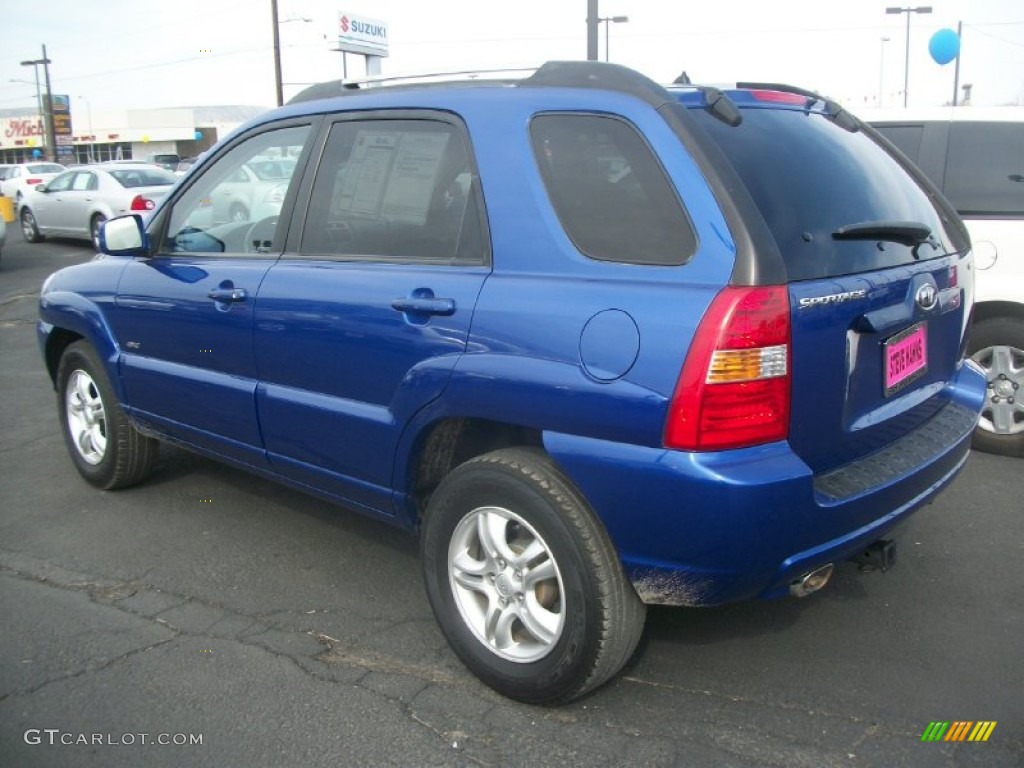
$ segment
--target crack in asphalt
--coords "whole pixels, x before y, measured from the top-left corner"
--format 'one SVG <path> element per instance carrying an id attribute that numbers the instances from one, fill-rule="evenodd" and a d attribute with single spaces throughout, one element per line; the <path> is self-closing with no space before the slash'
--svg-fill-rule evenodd
<path id="1" fill-rule="evenodd" d="M 53 684 L 101 672 L 132 657 L 149 651 L 172 642 L 178 639 L 177 635 L 140 648 L 136 648 L 98 665 L 88 665 L 77 671 L 65 674 L 59 674 L 29 688 L 0 695 L 0 703 L 10 698 L 21 698 L 30 696 Z"/>
<path id="2" fill-rule="evenodd" d="M 130 650 L 100 664 L 89 664 L 75 672 L 55 675 L 29 688 L 0 695 L 0 702 L 10 699 L 31 696 L 51 685 L 106 670 L 137 655 L 185 638 L 226 640 L 267 653 L 275 658 L 285 661 L 309 678 L 324 683 L 357 688 L 397 708 L 409 722 L 427 729 L 448 748 L 459 750 L 461 756 L 479 765 L 490 765 L 452 745 L 459 737 L 435 727 L 414 712 L 412 706 L 417 696 L 432 685 L 456 685 L 461 683 L 453 676 L 433 673 L 430 667 L 405 663 L 382 654 L 370 654 L 364 659 L 357 653 L 338 654 L 328 659 L 323 658 L 337 649 L 338 640 L 315 630 L 302 631 L 273 624 L 261 624 L 260 617 L 255 617 L 201 600 L 182 596 L 180 601 L 148 616 L 116 604 L 147 590 L 173 595 L 150 585 L 144 585 L 135 580 L 115 581 L 99 578 L 60 582 L 52 577 L 29 573 L 0 562 L 0 573 L 56 589 L 86 593 L 91 601 L 152 622 L 173 633 L 173 637 Z M 328 646 L 328 650 L 312 659 L 327 666 L 332 663 L 362 668 L 362 673 L 352 680 L 340 680 L 311 668 L 304 661 L 307 657 L 295 656 L 256 639 L 275 631 L 309 636 Z M 421 678 L 424 683 L 407 702 L 362 683 L 376 671 Z M 160 616 L 191 603 L 221 612 L 223 616 L 210 623 L 205 630 L 195 631 L 185 629 Z M 250 620 L 245 627 L 227 636 L 209 634 L 217 625 L 236 617 Z M 259 632 L 250 632 L 253 626 L 260 626 Z M 130 634 L 131 630 L 122 630 L 119 634 Z M 110 594 L 119 595 L 111 601 Z"/>
<path id="3" fill-rule="evenodd" d="M 286 662 L 313 681 L 358 689 L 397 709 L 405 721 L 427 730 L 462 761 L 489 767 L 488 752 L 501 754 L 506 727 L 488 720 L 489 713 L 502 711 L 505 703 L 513 714 L 518 706 L 483 687 L 467 673 L 461 676 L 443 667 L 444 650 L 428 652 L 427 657 L 439 659 L 437 664 L 416 662 L 367 648 L 353 647 L 309 624 L 310 615 L 300 609 L 251 614 L 211 601 L 170 592 L 147 582 L 152 569 L 138 579 L 116 579 L 78 572 L 11 550 L 0 549 L 0 574 L 86 595 L 92 603 L 112 608 L 171 631 L 172 636 L 131 650 L 98 664 L 92 660 L 79 670 L 57 674 L 29 688 L 0 695 L 0 701 L 33 695 L 51 685 L 104 671 L 155 649 L 186 639 L 218 639 L 261 651 Z M 881 725 L 862 717 L 792 704 L 687 687 L 628 675 L 618 678 L 621 684 L 671 691 L 691 697 L 706 697 L 722 702 L 744 704 L 858 726 L 862 733 L 828 755 L 813 745 L 805 745 L 819 765 L 850 764 L 864 743 L 881 737 L 918 740 L 919 734 Z M 696 748 L 720 753 L 745 765 L 783 766 L 795 764 L 790 760 L 775 762 L 761 751 L 768 746 L 763 740 L 753 743 L 742 727 L 726 723 L 714 723 L 709 734 L 668 735 L 645 728 L 646 719 L 633 720 L 604 716 L 596 727 L 633 739 L 665 741 L 676 757 Z M 439 710 L 427 694 L 432 688 L 462 691 L 480 702 L 479 711 L 463 716 Z M 529 716 L 555 727 L 561 722 L 580 713 L 529 708 Z M 324 649 L 317 654 L 308 649 L 290 652 L 280 646 L 290 636 L 310 638 Z M 403 691 L 380 690 L 388 675 L 419 682 Z M 403 626 L 427 622 L 421 618 L 403 618 L 385 624 L 375 631 L 382 634 Z M 789 759 L 802 754 L 801 745 L 792 742 L 781 748 Z M 466 717 L 479 726 L 479 732 L 467 732 L 460 721 Z M 335 666 L 353 673 L 349 679 L 339 679 L 330 669 Z M 959 751 L 942 755 L 952 766 L 960 763 Z M 195 605 L 199 615 L 174 615 Z M 698 717 L 693 726 L 699 729 L 706 726 Z M 623 759 L 628 759 L 628 744 L 623 746 Z M 147 613 L 146 598 L 155 601 Z M 137 607 L 124 601 L 140 600 Z M 218 634 L 218 625 L 230 631 Z M 192 629 L 179 625 L 194 622 Z M 203 610 L 212 616 L 207 622 Z"/>

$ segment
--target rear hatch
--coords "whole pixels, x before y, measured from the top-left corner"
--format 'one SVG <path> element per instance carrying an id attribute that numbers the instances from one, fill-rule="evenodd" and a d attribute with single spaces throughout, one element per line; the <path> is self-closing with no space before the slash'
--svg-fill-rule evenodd
<path id="1" fill-rule="evenodd" d="M 795 452 L 816 472 L 824 472 L 878 450 L 933 418 L 948 401 L 944 388 L 960 363 L 973 280 L 967 243 L 952 212 L 934 202 L 934 190 L 913 177 L 884 147 L 852 121 L 835 118 L 835 106 L 802 96 L 765 90 L 739 90 L 728 93 L 743 115 L 739 125 L 731 125 L 702 108 L 689 111 L 726 156 L 761 212 L 784 262 L 791 313 L 791 417 L 789 441 Z"/>

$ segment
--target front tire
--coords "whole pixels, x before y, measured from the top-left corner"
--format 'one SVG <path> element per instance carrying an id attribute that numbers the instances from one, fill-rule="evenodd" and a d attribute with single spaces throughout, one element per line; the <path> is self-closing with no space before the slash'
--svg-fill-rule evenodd
<path id="1" fill-rule="evenodd" d="M 30 208 L 23 208 L 20 216 L 23 236 L 25 241 L 31 243 L 36 243 L 40 242 L 45 238 L 39 233 L 38 225 Z"/>
<path id="2" fill-rule="evenodd" d="M 575 487 L 546 454 L 534 448 L 503 449 L 468 461 L 447 475 L 431 498 L 424 521 L 421 548 L 427 592 L 438 623 L 455 653 L 478 678 L 501 694 L 527 703 L 544 704 L 566 702 L 593 690 L 615 675 L 632 656 L 643 629 L 645 608 L 626 577 L 617 554 L 604 529 Z"/>
<path id="3" fill-rule="evenodd" d="M 138 483 L 149 474 L 157 454 L 158 441 L 144 436 L 134 428 L 121 408 L 99 357 L 89 344 L 81 340 L 68 346 L 61 358 L 57 372 L 58 408 L 64 439 L 75 467 L 86 481 L 104 490 L 122 488 Z"/>
<path id="4" fill-rule="evenodd" d="M 229 210 L 229 215 L 231 223 L 240 223 L 248 221 L 250 217 L 248 210 L 242 205 L 236 203 L 231 206 Z"/>
<path id="5" fill-rule="evenodd" d="M 988 381 L 988 385 L 980 421 L 973 438 L 973 447 L 986 452 L 1015 457 L 1024 457 L 1024 321 L 1008 317 L 993 317 L 974 324 L 970 333 L 969 354 L 985 371 Z"/>

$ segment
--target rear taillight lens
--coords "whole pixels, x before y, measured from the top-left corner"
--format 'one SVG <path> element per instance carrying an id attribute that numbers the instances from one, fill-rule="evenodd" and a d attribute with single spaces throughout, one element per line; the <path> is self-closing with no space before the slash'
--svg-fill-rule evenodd
<path id="1" fill-rule="evenodd" d="M 756 89 L 751 91 L 753 98 L 759 101 L 766 102 L 806 106 L 808 102 L 808 97 L 792 93 L 761 89 Z"/>
<path id="2" fill-rule="evenodd" d="M 135 211 L 149 211 L 155 209 L 155 203 L 152 199 L 147 198 L 140 194 L 135 196 L 132 200 L 130 206 L 130 210 Z"/>
<path id="3" fill-rule="evenodd" d="M 720 450 L 752 446 L 785 439 L 789 431 L 791 378 L 790 367 L 790 309 L 788 293 L 784 286 L 727 287 L 715 297 L 700 324 L 683 366 L 669 410 L 665 431 L 665 447 L 683 450 Z"/>
<path id="4" fill-rule="evenodd" d="M 40 184 L 44 182 L 44 179 L 40 178 L 28 178 L 25 183 L 29 186 L 35 186 Z"/>

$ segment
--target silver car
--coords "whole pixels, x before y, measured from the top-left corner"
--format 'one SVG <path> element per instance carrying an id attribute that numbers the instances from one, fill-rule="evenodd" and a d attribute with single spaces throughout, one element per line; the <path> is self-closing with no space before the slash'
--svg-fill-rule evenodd
<path id="1" fill-rule="evenodd" d="M 256 221 L 279 213 L 296 161 L 291 158 L 269 158 L 257 157 L 239 167 L 235 172 L 216 187 L 211 197 L 213 222 L 230 222 Z"/>
<path id="2" fill-rule="evenodd" d="M 177 180 L 174 175 L 157 166 L 145 164 L 115 164 L 111 163 L 76 167 L 27 192 L 17 209 L 25 241 L 38 242 L 46 236 L 59 236 L 90 240 L 98 250 L 100 225 L 107 219 L 129 213 L 146 213 L 154 209 L 157 203 L 171 188 Z"/>

